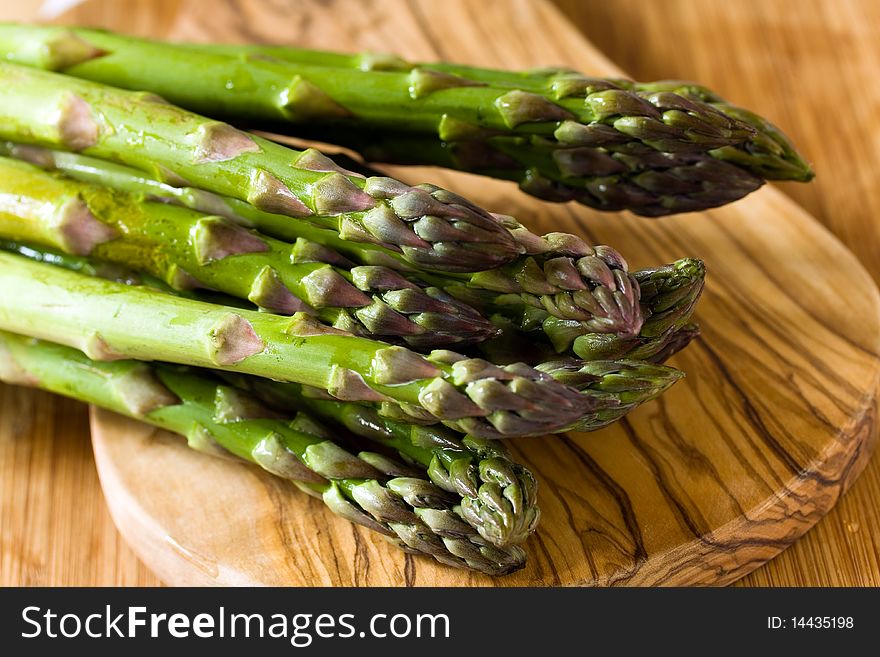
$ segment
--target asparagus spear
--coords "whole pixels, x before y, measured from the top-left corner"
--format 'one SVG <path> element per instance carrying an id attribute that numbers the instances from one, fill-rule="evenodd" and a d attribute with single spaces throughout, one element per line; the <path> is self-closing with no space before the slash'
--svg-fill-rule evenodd
<path id="1" fill-rule="evenodd" d="M 539 238 L 509 216 L 494 215 L 495 220 L 506 228 L 525 253 L 502 268 L 468 275 L 413 270 L 399 255 L 376 245 L 347 242 L 333 232 L 263 211 L 237 199 L 223 197 L 198 189 L 173 186 L 153 179 L 134 169 L 86 156 L 12 143 L 0 143 L 0 153 L 22 159 L 46 169 L 56 169 L 73 178 L 147 196 L 207 213 L 221 215 L 246 227 L 256 227 L 263 233 L 292 242 L 304 239 L 321 245 L 356 263 L 397 269 L 417 284 L 441 289 L 467 304 L 478 307 L 486 314 L 499 314 L 525 331 L 534 324 L 536 313 L 565 320 L 565 327 L 579 327 L 580 333 L 613 333 L 625 339 L 638 334 L 642 320 L 637 283 L 628 275 L 626 262 L 619 253 L 607 246 L 591 247 L 574 235 L 554 232 Z M 423 186 L 426 192 L 441 193 L 448 202 L 468 203 L 463 199 L 429 186 Z M 545 327 L 552 333 L 558 326 L 550 321 Z"/>
<path id="2" fill-rule="evenodd" d="M 185 436 L 190 447 L 212 454 L 241 458 L 287 480 L 321 500 L 337 515 L 378 532 L 407 552 L 431 556 L 441 563 L 494 575 L 508 574 L 525 566 L 525 552 L 517 546 L 492 546 L 454 512 L 458 497 L 421 477 L 413 477 L 406 467 L 369 452 L 353 454 L 332 440 L 330 432 L 303 412 L 295 415 L 291 421 L 263 406 L 257 399 L 240 390 L 219 383 L 211 377 L 177 367 L 126 360 L 109 362 L 91 360 L 75 349 L 0 331 L 0 381 L 45 389 L 133 417 Z"/>
<path id="3" fill-rule="evenodd" d="M 287 216 L 291 222 L 303 221 L 335 232 L 340 238 L 357 242 L 376 242 L 422 267 L 467 272 L 496 266 L 512 260 L 520 250 L 517 244 L 489 213 L 470 203 L 444 202 L 444 189 L 433 193 L 382 177 L 364 178 L 339 169 L 330 159 L 307 152 L 295 151 L 221 123 L 177 108 L 150 94 L 124 91 L 87 81 L 7 63 L 0 63 L 0 139 L 21 141 L 54 148 L 85 153 L 127 164 L 166 181 L 189 183 L 248 202 L 265 211 Z M 290 90 L 290 102 L 309 105 L 322 102 L 306 87 Z"/>
<path id="4" fill-rule="evenodd" d="M 153 290 L 92 278 L 3 252 L 0 256 L 0 328 L 76 347 L 94 359 L 128 358 L 165 361 L 239 372 L 310 385 L 346 401 L 385 402 L 384 406 L 404 415 L 443 423 L 452 428 L 487 439 L 551 433 L 566 427 L 591 409 L 588 397 L 521 363 L 500 367 L 478 358 L 468 358 L 446 351 L 436 351 L 426 358 L 405 348 L 350 335 L 322 324 L 301 312 L 291 318 L 215 305 L 169 295 Z"/>
<path id="5" fill-rule="evenodd" d="M 759 187 L 765 178 L 809 180 L 813 173 L 782 133 L 760 117 L 734 107 L 696 85 L 674 82 L 640 84 L 627 81 L 590 78 L 569 70 L 513 73 L 446 64 L 412 64 L 393 57 L 351 57 L 291 49 L 248 49 L 244 47 L 173 45 L 89 30 L 5 26 L 0 29 L 0 49 L 11 60 L 129 88 L 148 89 L 186 107 L 247 121 L 326 124 L 322 138 L 380 147 L 386 158 L 447 165 L 517 180 L 526 191 L 550 200 L 575 200 L 605 210 L 627 209 L 650 216 L 707 208 L 735 200 Z M 299 95 L 306 95 L 311 102 L 298 101 Z"/>
<path id="6" fill-rule="evenodd" d="M 776 126 L 753 112 L 733 105 L 706 87 L 689 81 L 667 80 L 646 83 L 586 76 L 576 70 L 553 67 L 522 72 L 497 70 L 444 62 L 412 64 L 398 58 L 370 53 L 350 55 L 280 46 L 246 45 L 189 44 L 188 47 L 243 57 L 247 54 L 299 64 L 337 68 L 354 68 L 362 71 L 392 69 L 412 72 L 417 69 L 446 74 L 496 87 L 533 93 L 552 101 L 572 98 L 571 109 L 589 130 L 568 123 L 561 133 L 574 133 L 588 140 L 589 146 L 604 145 L 592 143 L 613 136 L 592 118 L 596 103 L 612 119 L 611 126 L 635 140 L 639 138 L 630 122 L 647 129 L 647 123 L 627 117 L 625 111 L 612 112 L 614 98 L 626 104 L 630 99 L 626 94 L 614 93 L 622 90 L 644 99 L 661 110 L 664 100 L 674 105 L 663 112 L 662 121 L 668 126 L 683 122 L 681 126 L 686 135 L 679 145 L 670 142 L 676 136 L 669 131 L 661 136 L 662 143 L 656 145 L 657 136 L 644 138 L 644 143 L 658 150 L 686 153 L 688 139 L 707 147 L 708 133 L 700 134 L 698 121 L 712 114 L 703 114 L 700 102 L 720 112 L 733 122 L 738 122 L 752 129 L 744 141 L 711 149 L 708 153 L 715 159 L 737 165 L 756 176 L 770 180 L 809 181 L 814 175 L 809 165 L 797 151 L 791 142 Z M 387 144 L 394 149 L 393 131 L 386 142 L 381 132 L 370 141 L 361 139 L 362 143 Z M 697 103 L 696 107 L 678 101 L 675 96 Z M 566 138 L 555 135 L 560 143 L 555 146 L 564 148 Z M 681 116 L 677 111 L 692 113 L 689 117 Z M 355 142 L 359 138 L 352 131 Z M 613 93 L 601 95 L 604 90 Z"/>
<path id="7" fill-rule="evenodd" d="M 355 266 L 344 258 L 301 238 L 293 246 L 240 227 L 227 219 L 160 203 L 143 202 L 135 196 L 50 174 L 27 163 L 0 157 L 0 236 L 57 247 L 74 254 L 92 255 L 103 261 L 135 268 L 161 278 L 177 289 L 208 288 L 247 300 L 270 312 L 289 315 L 301 310 L 315 314 L 327 323 L 365 337 L 397 337 L 414 346 L 425 348 L 480 341 L 498 332 L 496 328 L 473 309 L 437 288 L 421 288 L 382 266 Z"/>
<path id="8" fill-rule="evenodd" d="M 618 383 L 611 395 L 604 391 L 610 387 L 594 376 L 572 380 L 570 373 L 585 365 L 570 358 L 560 361 L 557 354 L 544 351 L 528 361 L 534 364 L 547 363 L 541 367 L 553 377 L 576 382 L 575 388 L 587 399 L 591 410 L 577 422 L 576 426 L 579 431 L 592 431 L 605 427 L 609 422 L 608 417 L 619 418 L 639 404 L 656 397 L 681 378 L 682 373 L 672 368 L 658 368 L 633 360 L 633 353 L 640 352 L 652 363 L 660 363 L 685 346 L 700 333 L 694 324 L 689 324 L 673 331 L 667 331 L 652 339 L 645 337 L 641 339 L 642 347 L 623 354 L 625 360 L 598 362 L 585 371 L 594 372 L 603 370 Z M 203 297 L 206 293 L 199 291 L 188 293 L 175 290 L 161 280 L 143 276 L 136 272 L 98 262 L 79 256 L 73 256 L 29 245 L 0 240 L 0 249 L 21 255 L 27 258 L 94 276 L 99 276 L 127 284 L 144 284 L 170 294 L 190 294 L 192 299 Z M 281 397 L 291 397 L 289 390 L 300 390 L 297 386 L 274 382 L 270 386 L 268 380 L 237 376 L 232 379 L 236 384 L 256 387 L 260 381 L 260 393 L 265 397 L 279 396 L 273 390 L 285 391 Z M 390 423 L 396 420 L 407 425 L 434 421 L 422 414 L 410 415 L 388 402 L 378 404 L 380 416 Z M 490 351 L 490 359 L 500 364 L 510 364 L 529 353 L 530 343 L 520 337 L 502 351 L 500 359 L 496 361 Z M 633 389 L 621 384 L 621 370 L 633 380 Z M 315 395 L 315 390 L 296 395 L 297 399 Z M 675 313 L 677 309 L 674 305 L 666 312 Z M 469 440 L 475 441 L 480 439 L 470 435 Z M 439 427 L 433 426 L 431 430 L 437 433 Z M 327 401 L 320 393 L 317 399 Z M 406 458 L 417 458 L 407 453 Z M 511 342 L 509 333 L 504 336 Z M 446 351 L 446 358 L 453 355 Z M 594 356 L 601 359 L 598 351 Z"/>
<path id="9" fill-rule="evenodd" d="M 472 436 L 461 437 L 436 426 L 421 426 L 381 416 L 373 409 L 364 406 L 317 398 L 299 385 L 234 375 L 231 382 L 254 392 L 269 404 L 284 409 L 298 408 L 344 427 L 358 435 L 397 450 L 402 456 L 426 468 L 433 484 L 462 496 L 461 514 L 488 541 L 499 546 L 523 541 L 535 529 L 539 516 L 535 505 L 536 485 L 533 475 L 522 466 L 514 462 L 499 441 L 488 441 Z M 655 399 L 685 375 L 680 371 L 660 365 L 637 361 L 598 361 L 587 363 L 569 359 L 537 365 L 539 369 L 575 388 L 593 401 L 592 410 L 569 428 L 578 431 L 594 431 L 605 427 L 621 418 L 639 405 Z"/>

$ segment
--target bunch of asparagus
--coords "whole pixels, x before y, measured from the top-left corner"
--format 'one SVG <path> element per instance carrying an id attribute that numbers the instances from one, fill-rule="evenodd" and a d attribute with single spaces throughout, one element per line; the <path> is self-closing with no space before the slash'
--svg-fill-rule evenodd
<path id="1" fill-rule="evenodd" d="M 269 120 L 343 124 L 371 135 L 372 145 L 427 140 L 428 126 L 499 152 L 592 205 L 658 214 L 731 200 L 775 172 L 807 171 L 782 136 L 717 100 L 604 82 L 563 74 L 511 74 L 443 65 L 412 66 L 391 58 L 355 58 L 305 51 L 159 44 L 85 30 L 0 25 L 0 380 L 45 388 L 155 424 L 185 437 L 191 448 L 248 461 L 322 499 L 334 513 L 380 533 L 403 549 L 496 576 L 524 566 L 523 543 L 539 523 L 536 478 L 508 452 L 501 439 L 600 429 L 661 394 L 683 375 L 663 362 L 700 334 L 692 319 L 706 273 L 696 258 L 633 272 L 618 252 L 565 233 L 534 234 L 512 217 L 493 213 L 448 190 L 350 171 L 314 149 L 297 151 L 164 101 L 156 91 L 184 105 L 254 124 Z M 627 173 L 591 170 L 574 178 L 541 168 L 603 164 L 595 156 L 628 163 Z M 633 203 L 631 189 L 650 179 L 668 191 L 643 204 Z M 662 169 L 637 163 L 671 153 L 687 162 Z M 254 82 L 245 89 L 210 82 L 247 74 Z M 402 126 L 390 119 L 396 102 L 410 117 Z M 606 195 L 580 198 L 599 179 Z M 677 175 L 695 185 L 676 186 L 666 178 Z M 656 100 L 663 120 L 644 108 Z M 201 73 L 179 83 L 196 66 Z"/>
<path id="2" fill-rule="evenodd" d="M 516 181 L 524 191 L 549 201 L 576 201 L 601 210 L 629 210 L 648 217 L 704 209 L 731 202 L 759 188 L 766 179 L 808 181 L 814 176 L 810 167 L 779 128 L 750 111 L 732 105 L 707 88 L 678 80 L 644 83 L 591 77 L 566 68 L 511 72 L 445 63 L 412 63 L 395 56 L 371 54 L 349 55 L 287 47 L 169 44 L 92 30 L 0 25 L 0 48 L 9 60 L 135 90 L 149 90 L 181 106 L 237 122 L 350 146 L 372 160 L 444 166 Z"/>

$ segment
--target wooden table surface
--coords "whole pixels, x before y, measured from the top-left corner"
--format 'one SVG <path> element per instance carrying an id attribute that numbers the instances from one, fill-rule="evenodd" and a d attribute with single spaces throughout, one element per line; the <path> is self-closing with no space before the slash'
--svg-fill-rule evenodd
<path id="1" fill-rule="evenodd" d="M 701 80 L 735 102 L 757 110 L 782 125 L 817 167 L 818 179 L 809 186 L 783 185 L 785 191 L 837 233 L 880 281 L 880 192 L 880 137 L 875 118 L 880 112 L 880 88 L 873 75 L 880 57 L 880 7 L 870 0 L 762 0 L 615 0 L 555 0 L 592 41 L 632 75 L 641 79 L 678 77 Z M 86 407 L 43 393 L 0 385 L 0 585 L 154 585 L 159 583 L 124 544 L 112 524 L 101 493 L 90 447 Z M 828 518 L 779 557 L 740 582 L 747 585 L 880 585 L 880 459 L 876 459 Z M 0 21 L 33 17 L 39 1 L 21 0 L 0 7 Z M 137 2 L 125 2 L 133 21 L 138 14 Z M 87 8 L 80 9 L 79 20 L 90 20 Z"/>

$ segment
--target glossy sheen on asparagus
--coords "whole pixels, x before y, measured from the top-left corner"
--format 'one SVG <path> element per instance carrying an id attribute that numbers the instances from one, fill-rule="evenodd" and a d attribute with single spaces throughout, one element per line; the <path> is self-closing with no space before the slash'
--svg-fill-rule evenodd
<path id="1" fill-rule="evenodd" d="M 158 181 L 135 169 L 83 155 L 12 143 L 0 143 L 0 152 L 32 163 L 45 169 L 61 171 L 69 177 L 224 217 L 241 225 L 292 243 L 305 240 L 325 247 L 321 252 L 311 251 L 311 256 L 329 264 L 347 260 L 362 265 L 394 269 L 421 287 L 436 288 L 487 314 L 499 314 L 523 331 L 535 326 L 535 316 L 554 317 L 564 321 L 566 329 L 574 326 L 579 333 L 606 333 L 627 339 L 637 334 L 642 322 L 638 285 L 629 273 L 624 258 L 611 247 L 589 245 L 574 235 L 557 232 L 538 237 L 510 216 L 493 216 L 511 235 L 524 253 L 501 268 L 467 275 L 414 270 L 400 255 L 374 244 L 355 243 L 343 240 L 334 232 L 263 211 L 239 200 L 188 187 L 177 187 Z M 448 192 L 423 184 L 422 189 L 443 195 L 448 202 L 468 203 Z M 552 333 L 556 326 L 551 322 L 545 325 Z"/>
<path id="2" fill-rule="evenodd" d="M 551 433 L 572 424 L 591 409 L 589 398 L 522 363 L 499 367 L 479 358 L 469 358 L 447 351 L 435 351 L 427 358 L 405 348 L 354 336 L 323 325 L 303 313 L 287 317 L 227 307 L 176 297 L 154 290 L 88 277 L 4 252 L 0 256 L 0 328 L 77 347 L 95 359 L 128 358 L 163 361 L 228 370 L 310 385 L 345 401 L 383 402 L 400 415 L 441 422 L 459 431 L 490 439 Z"/>
<path id="3" fill-rule="evenodd" d="M 242 200 L 263 210 L 287 216 L 289 221 L 303 221 L 335 232 L 343 240 L 378 243 L 420 266 L 448 271 L 473 271 L 509 262 L 520 252 L 517 244 L 489 213 L 472 204 L 444 202 L 442 190 L 433 193 L 384 177 L 365 178 L 340 169 L 331 160 L 313 151 L 299 152 L 240 131 L 224 123 L 179 109 L 150 94 L 120 90 L 96 83 L 0 61 L 0 138 L 90 154 L 141 169 L 162 180 L 190 184 Z"/>
<path id="4" fill-rule="evenodd" d="M 650 216 L 702 209 L 734 201 L 759 187 L 765 178 L 809 180 L 813 173 L 782 133 L 762 118 L 727 103 L 701 86 L 679 82 L 637 83 L 588 77 L 568 69 L 510 72 L 447 64 L 413 64 L 391 56 L 347 56 L 294 49 L 229 46 L 172 45 L 88 30 L 3 26 L 0 30 L 0 48 L 9 59 L 123 87 L 150 90 L 193 110 L 220 114 L 244 122 L 292 123 L 330 126 L 310 135 L 363 148 L 384 159 L 445 165 L 519 181 L 523 189 L 547 200 L 574 200 L 605 210 L 627 209 Z"/>
<path id="5" fill-rule="evenodd" d="M 136 196 L 52 174 L 21 161 L 0 157 L 0 236 L 55 247 L 76 255 L 92 255 L 101 260 L 140 270 L 161 278 L 176 289 L 208 288 L 244 299 L 267 311 L 287 315 L 302 311 L 317 315 L 324 322 L 357 335 L 382 339 L 395 338 L 422 349 L 480 341 L 497 333 L 497 329 L 473 309 L 437 288 L 420 288 L 392 270 L 379 266 L 356 266 L 341 256 L 301 238 L 292 245 L 243 228 L 225 217 L 212 216 L 158 202 L 145 202 Z"/>
<path id="6" fill-rule="evenodd" d="M 118 412 L 185 436 L 190 447 L 212 454 L 243 459 L 293 483 L 306 492 L 321 499 L 337 515 L 375 531 L 408 552 L 431 556 L 441 563 L 499 576 L 520 569 L 525 563 L 525 552 L 515 545 L 500 548 L 490 544 L 455 512 L 460 500 L 453 492 L 439 488 L 401 463 L 372 452 L 352 453 L 333 439 L 332 432 L 304 413 L 286 417 L 262 405 L 256 398 L 236 388 L 222 385 L 213 377 L 177 367 L 124 360 L 109 362 L 92 360 L 75 349 L 0 331 L 0 380 L 14 384 L 34 386 Z"/>

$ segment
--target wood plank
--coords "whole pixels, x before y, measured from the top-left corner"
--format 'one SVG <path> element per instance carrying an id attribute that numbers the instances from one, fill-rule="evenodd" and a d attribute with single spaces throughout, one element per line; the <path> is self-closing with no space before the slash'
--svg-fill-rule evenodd
<path id="1" fill-rule="evenodd" d="M 113 526 L 99 483 L 90 447 L 87 406 L 46 393 L 0 384 L 0 586 L 156 585 L 159 581 L 137 558 Z"/>

